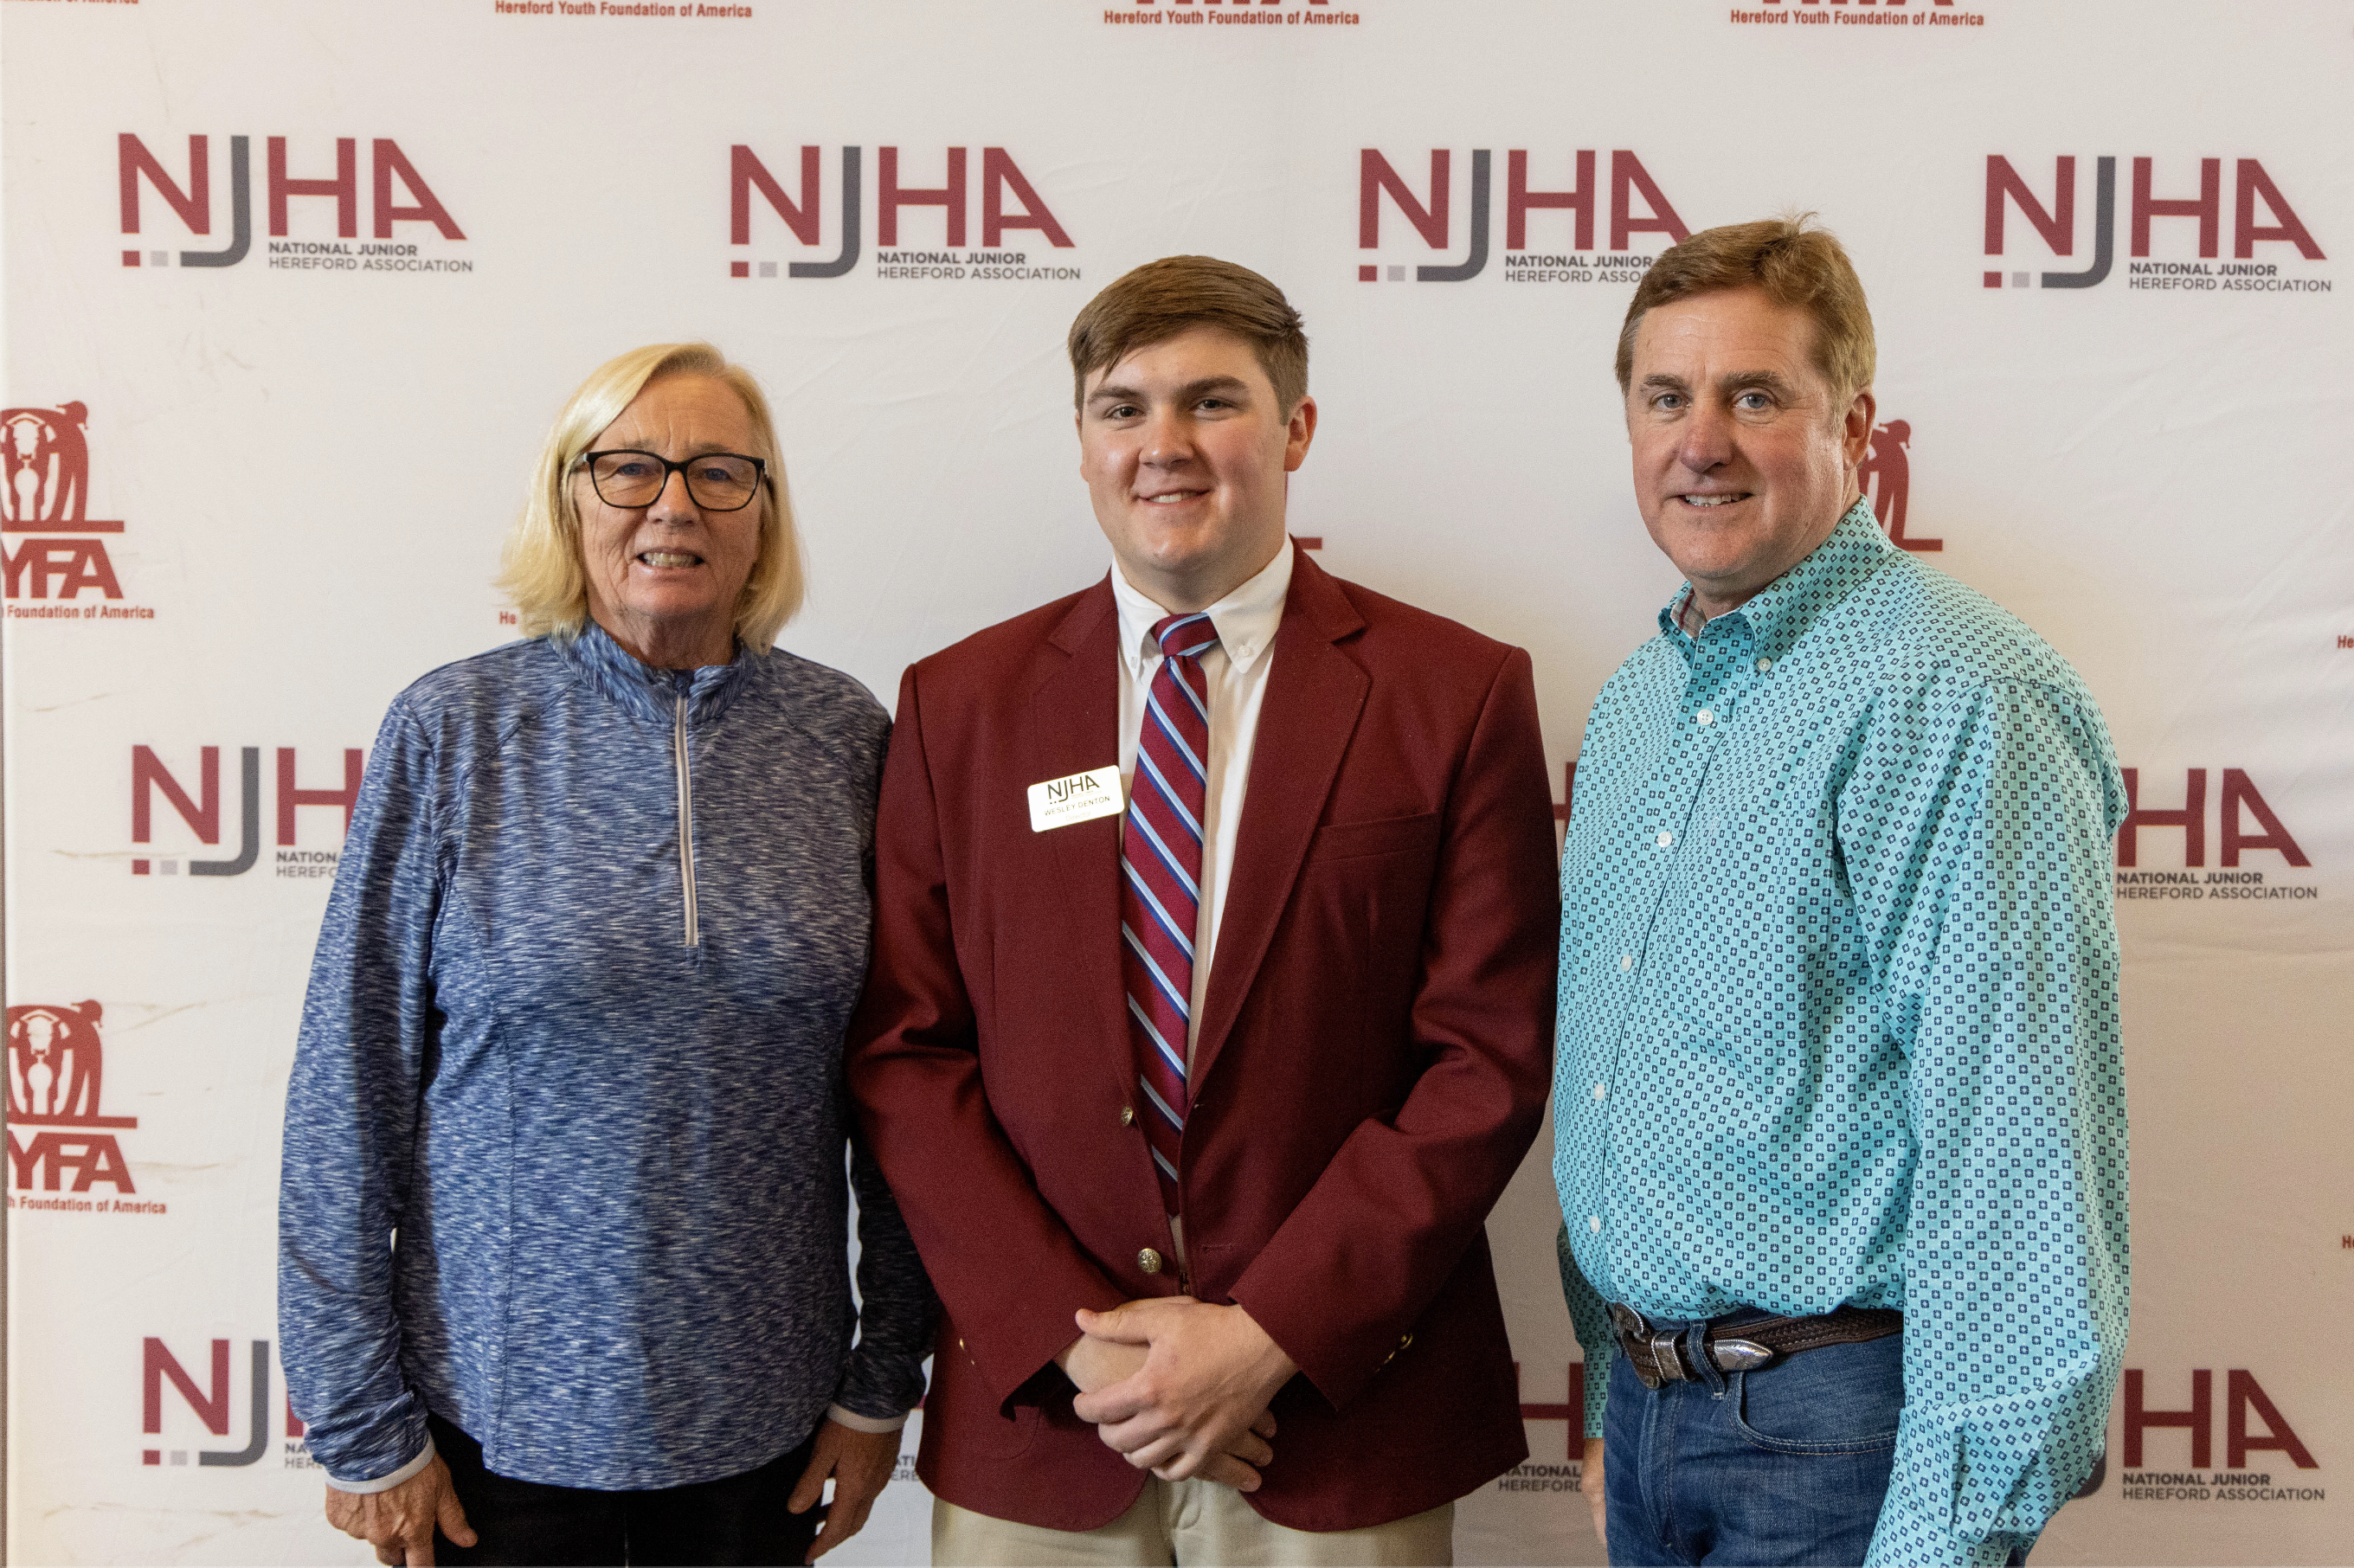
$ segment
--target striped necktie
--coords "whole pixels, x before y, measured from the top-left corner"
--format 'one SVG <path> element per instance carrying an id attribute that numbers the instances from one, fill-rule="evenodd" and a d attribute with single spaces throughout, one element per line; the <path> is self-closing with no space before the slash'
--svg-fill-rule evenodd
<path id="1" fill-rule="evenodd" d="M 1217 634 L 1205 613 L 1165 617 L 1151 629 L 1164 657 L 1149 685 L 1123 837 L 1121 922 L 1123 980 L 1149 1144 L 1168 1213 L 1181 1214 L 1179 1174 L 1181 1141 L 1189 1103 L 1187 1068 L 1202 865 L 1208 740 L 1207 681 L 1198 659 L 1217 643 Z"/>

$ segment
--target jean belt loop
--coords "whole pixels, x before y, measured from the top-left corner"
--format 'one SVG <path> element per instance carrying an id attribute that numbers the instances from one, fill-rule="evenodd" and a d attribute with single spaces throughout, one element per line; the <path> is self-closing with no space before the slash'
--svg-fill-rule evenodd
<path id="1" fill-rule="evenodd" d="M 1711 1325 L 1706 1319 L 1695 1320 L 1686 1331 L 1684 1348 L 1688 1364 L 1695 1370 L 1696 1380 L 1704 1385 L 1712 1397 L 1721 1398 L 1726 1391 L 1727 1383 L 1724 1374 L 1716 1365 L 1708 1350 L 1706 1340 Z"/>

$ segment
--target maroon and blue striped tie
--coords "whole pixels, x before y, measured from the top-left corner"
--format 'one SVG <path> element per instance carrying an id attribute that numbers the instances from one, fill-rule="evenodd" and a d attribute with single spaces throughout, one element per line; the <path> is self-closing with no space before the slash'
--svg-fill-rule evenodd
<path id="1" fill-rule="evenodd" d="M 1207 681 L 1198 659 L 1218 641 L 1205 613 L 1165 617 L 1151 629 L 1164 657 L 1149 685 L 1122 842 L 1122 977 L 1144 1107 L 1142 1120 L 1168 1213 L 1181 1214 L 1179 1173 L 1182 1136 L 1189 1105 L 1187 1062 L 1202 865 L 1208 748 Z"/>

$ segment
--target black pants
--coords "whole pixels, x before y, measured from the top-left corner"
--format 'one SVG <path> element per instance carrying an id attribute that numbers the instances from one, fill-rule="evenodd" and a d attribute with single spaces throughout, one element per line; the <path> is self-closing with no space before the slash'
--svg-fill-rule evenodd
<path id="1" fill-rule="evenodd" d="M 559 1565 L 802 1564 L 824 1511 L 822 1503 L 795 1516 L 785 1506 L 812 1453 L 815 1434 L 799 1448 L 748 1472 L 714 1481 L 659 1489 L 621 1491 L 567 1488 L 513 1479 L 484 1468 L 480 1443 L 439 1415 L 428 1415 L 433 1441 L 451 1472 L 459 1500 L 480 1542 L 472 1549 L 457 1547 L 437 1531 L 434 1547 L 437 1563 Z"/>

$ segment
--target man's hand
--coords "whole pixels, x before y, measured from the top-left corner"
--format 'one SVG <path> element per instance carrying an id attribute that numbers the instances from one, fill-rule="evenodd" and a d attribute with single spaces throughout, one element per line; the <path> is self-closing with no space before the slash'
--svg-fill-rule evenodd
<path id="1" fill-rule="evenodd" d="M 1593 1524 L 1597 1542 L 1603 1544 L 1606 1552 L 1606 1509 L 1604 1475 L 1604 1441 L 1600 1438 L 1586 1438 L 1584 1443 L 1580 1489 L 1591 1511 Z"/>
<path id="2" fill-rule="evenodd" d="M 1083 1395 L 1127 1380 L 1145 1367 L 1148 1347 L 1082 1335 L 1055 1358 Z M 1275 1436 L 1276 1421 L 1271 1412 L 1263 1412 L 1229 1452 L 1217 1456 L 1199 1472 L 1202 1478 L 1243 1489 L 1254 1489 L 1259 1482 L 1254 1467 L 1269 1462 L 1273 1453 L 1266 1441 Z"/>
<path id="3" fill-rule="evenodd" d="M 378 1563 L 391 1568 L 415 1568 L 434 1563 L 434 1533 L 437 1523 L 444 1536 L 460 1547 L 474 1547 L 479 1538 L 467 1522 L 444 1461 L 437 1453 L 423 1469 L 391 1489 L 373 1493 L 346 1493 L 329 1484 L 325 1493 L 325 1517 L 333 1526 L 374 1546 Z"/>
<path id="4" fill-rule="evenodd" d="M 1055 1358 L 1083 1395 L 1129 1378 L 1144 1367 L 1148 1352 L 1143 1345 L 1120 1343 L 1083 1334 Z"/>
<path id="5" fill-rule="evenodd" d="M 889 1480 L 896 1467 L 901 1438 L 899 1431 L 871 1433 L 855 1430 L 828 1417 L 819 1425 L 812 1456 L 788 1502 L 789 1511 L 799 1515 L 818 1504 L 827 1478 L 833 1481 L 833 1496 L 827 1504 L 822 1524 L 804 1561 L 809 1563 L 861 1531 L 876 1497 Z"/>
<path id="6" fill-rule="evenodd" d="M 1299 1367 L 1239 1306 L 1212 1306 L 1183 1296 L 1132 1301 L 1102 1315 L 1080 1309 L 1076 1321 L 1088 1339 L 1145 1349 L 1144 1365 L 1129 1377 L 1081 1396 L 1073 1406 L 1080 1418 L 1097 1424 L 1102 1439 L 1136 1465 L 1168 1481 L 1201 1477 L 1251 1492 L 1261 1483 L 1257 1468 L 1271 1461 L 1275 1423 L 1267 1404 Z"/>

